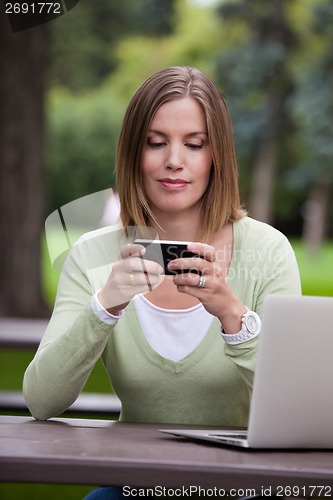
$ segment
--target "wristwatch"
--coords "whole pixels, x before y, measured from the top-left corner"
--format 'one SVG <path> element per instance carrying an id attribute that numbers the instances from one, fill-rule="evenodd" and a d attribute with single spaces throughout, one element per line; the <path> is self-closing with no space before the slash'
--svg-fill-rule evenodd
<path id="1" fill-rule="evenodd" d="M 246 312 L 243 314 L 241 319 L 242 323 L 242 327 L 240 331 L 234 334 L 228 334 L 224 333 L 223 327 L 221 330 L 221 334 L 224 340 L 228 344 L 235 345 L 243 343 L 248 341 L 256 337 L 260 333 L 261 327 L 261 320 L 257 313 L 253 311 L 250 311 L 246 306 Z"/>

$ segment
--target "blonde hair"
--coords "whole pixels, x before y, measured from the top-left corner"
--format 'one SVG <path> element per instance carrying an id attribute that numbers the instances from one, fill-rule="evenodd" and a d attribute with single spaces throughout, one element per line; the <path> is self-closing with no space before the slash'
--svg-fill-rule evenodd
<path id="1" fill-rule="evenodd" d="M 163 104 L 171 100 L 186 97 L 192 97 L 200 104 L 205 114 L 208 135 L 212 156 L 212 166 L 210 180 L 202 201 L 202 223 L 198 233 L 203 241 L 208 241 L 211 236 L 228 222 L 235 222 L 244 216 L 245 212 L 240 205 L 238 182 L 238 171 L 232 131 L 232 126 L 226 102 L 211 79 L 199 69 L 185 66 L 175 66 L 158 71 L 147 79 L 135 93 L 130 101 L 124 116 L 119 138 L 116 159 L 116 175 L 121 207 L 121 218 L 125 231 L 127 226 L 146 226 L 149 218 L 155 219 L 144 191 L 141 162 L 143 150 L 146 144 L 149 126 L 158 108 Z"/>

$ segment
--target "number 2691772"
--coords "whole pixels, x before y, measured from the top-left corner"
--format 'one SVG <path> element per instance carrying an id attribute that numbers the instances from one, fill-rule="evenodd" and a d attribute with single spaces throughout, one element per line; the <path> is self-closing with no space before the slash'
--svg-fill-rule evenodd
<path id="1" fill-rule="evenodd" d="M 62 14 L 62 7 L 60 2 L 21 2 L 23 3 L 17 2 L 5 2 L 5 13 L 8 14 Z"/>

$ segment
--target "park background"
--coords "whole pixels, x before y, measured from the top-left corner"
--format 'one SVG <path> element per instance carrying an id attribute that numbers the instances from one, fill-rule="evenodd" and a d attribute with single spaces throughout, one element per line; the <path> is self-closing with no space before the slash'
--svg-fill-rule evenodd
<path id="1" fill-rule="evenodd" d="M 51 264 L 43 225 L 49 214 L 66 204 L 111 187 L 115 189 L 114 156 L 121 119 L 131 94 L 152 72 L 170 65 L 188 65 L 200 67 L 212 77 L 227 100 L 233 123 L 239 169 L 241 198 L 250 216 L 274 225 L 288 236 L 294 248 L 299 263 L 304 294 L 333 296 L 333 5 L 330 0 L 132 0 L 80 0 L 75 7 L 54 21 L 13 33 L 2 9 L 0 15 L 0 224 L 2 243 L 0 247 L 0 317 L 49 317 L 53 305 L 59 273 Z M 81 498 L 90 488 L 42 485 L 0 485 L 0 497 L 4 499 Z M 20 389 L 25 368 L 33 356 L 32 352 L 1 351 L 0 356 L 0 389 Z M 98 364 L 85 390 L 108 392 L 110 388 L 102 367 Z"/>

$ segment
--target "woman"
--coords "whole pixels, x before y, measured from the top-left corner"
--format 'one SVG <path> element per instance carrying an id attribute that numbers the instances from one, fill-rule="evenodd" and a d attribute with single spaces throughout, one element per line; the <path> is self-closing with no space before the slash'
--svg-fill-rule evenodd
<path id="1" fill-rule="evenodd" d="M 225 101 L 211 80 L 200 70 L 188 67 L 171 67 L 153 74 L 133 95 L 124 117 L 117 151 L 117 185 L 121 207 L 121 227 L 101 229 L 84 236 L 71 252 L 61 274 L 54 312 L 36 355 L 26 371 L 24 382 L 24 394 L 32 415 L 38 419 L 46 419 L 64 412 L 78 396 L 97 360 L 102 357 L 114 390 L 122 402 L 121 420 L 166 423 L 245 426 L 248 418 L 251 386 L 260 329 L 260 317 L 265 296 L 272 293 L 300 294 L 300 279 L 294 254 L 286 237 L 273 228 L 248 217 L 240 205 L 237 181 L 237 167 L 230 120 Z M 188 249 L 199 256 L 174 260 L 168 265 L 171 270 L 191 269 L 195 271 L 166 276 L 160 264 L 143 259 L 145 251 L 143 247 L 132 243 L 129 227 L 153 228 L 160 239 L 191 242 Z M 122 246 L 118 255 L 119 230 L 127 236 L 127 244 Z"/>

